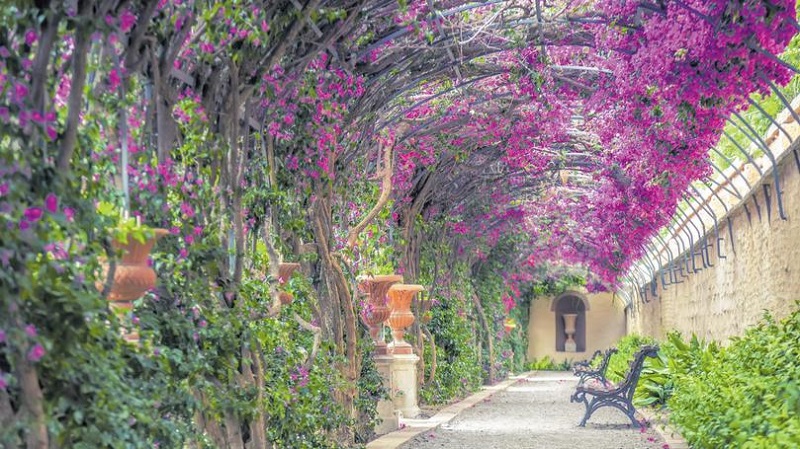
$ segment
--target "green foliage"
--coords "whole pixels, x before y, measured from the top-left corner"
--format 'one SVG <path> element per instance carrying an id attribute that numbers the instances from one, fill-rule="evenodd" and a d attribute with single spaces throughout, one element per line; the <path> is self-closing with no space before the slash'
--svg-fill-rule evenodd
<path id="1" fill-rule="evenodd" d="M 687 344 L 676 338 L 670 338 L 678 350 L 669 361 L 674 374 L 674 393 L 668 403 L 671 413 L 670 418 L 693 447 L 700 449 L 725 447 L 749 449 L 796 448 L 800 443 L 800 348 L 797 344 L 800 339 L 800 310 L 778 324 L 767 314 L 761 323 L 747 331 L 742 337 L 733 339 L 728 347 L 720 348 L 714 344 L 705 344 L 694 338 Z"/>
<path id="2" fill-rule="evenodd" d="M 639 381 L 634 396 L 634 405 L 639 406 L 658 406 L 663 405 L 672 393 L 672 377 L 668 366 L 665 345 L 662 345 L 657 357 L 647 358 L 644 363 Z M 619 382 L 624 379 L 628 371 L 630 363 L 641 346 L 656 343 L 652 338 L 633 334 L 623 337 L 617 344 L 618 352 L 612 355 L 606 374 L 607 379 L 613 382 Z"/>
<path id="3" fill-rule="evenodd" d="M 571 369 L 572 361 L 570 360 L 566 360 L 557 363 L 551 356 L 547 356 L 540 359 L 535 358 L 528 363 L 527 368 L 528 370 L 549 371 L 568 371 Z"/>
<path id="4" fill-rule="evenodd" d="M 482 384 L 483 375 L 476 348 L 472 343 L 474 330 L 471 325 L 474 321 L 466 319 L 470 309 L 465 300 L 452 297 L 447 299 L 439 297 L 431 310 L 431 320 L 428 326 L 434 336 L 437 348 L 437 370 L 433 381 L 422 386 L 420 390 L 420 399 L 427 404 L 439 404 L 448 403 L 454 399 L 462 397 L 475 390 Z M 425 379 L 429 379 L 431 364 L 426 363 Z M 427 360 L 431 360 L 430 348 L 426 345 L 425 356 Z"/>

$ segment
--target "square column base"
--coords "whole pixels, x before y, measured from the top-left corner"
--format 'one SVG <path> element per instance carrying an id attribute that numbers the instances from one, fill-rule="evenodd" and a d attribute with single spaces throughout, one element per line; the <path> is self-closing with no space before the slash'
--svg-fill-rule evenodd
<path id="1" fill-rule="evenodd" d="M 400 411 L 403 417 L 409 418 L 413 418 L 419 415 L 421 411 L 417 404 L 417 394 L 418 390 L 417 381 L 417 364 L 419 357 L 414 354 L 394 354 L 390 365 L 391 375 L 391 396 L 395 409 Z"/>
<path id="2" fill-rule="evenodd" d="M 382 355 L 375 355 L 374 359 L 378 371 L 381 376 L 383 386 L 389 393 L 390 399 L 386 400 L 382 399 L 378 401 L 377 408 L 378 416 L 382 422 L 375 427 L 375 434 L 382 435 L 399 429 L 399 412 L 395 410 L 395 406 L 391 398 L 394 391 L 391 381 L 391 368 L 392 356 Z"/>

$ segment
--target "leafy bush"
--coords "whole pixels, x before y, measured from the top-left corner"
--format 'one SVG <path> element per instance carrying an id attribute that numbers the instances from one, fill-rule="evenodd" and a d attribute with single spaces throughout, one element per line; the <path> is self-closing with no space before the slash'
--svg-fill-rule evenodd
<path id="1" fill-rule="evenodd" d="M 535 358 L 529 362 L 527 366 L 529 370 L 547 371 L 570 371 L 572 364 L 572 360 L 565 360 L 561 362 L 557 363 L 553 358 L 549 356 L 545 356 L 540 359 Z"/>
<path id="2" fill-rule="evenodd" d="M 693 338 L 689 344 L 675 342 L 679 350 L 669 362 L 673 368 L 675 390 L 668 402 L 672 421 L 691 445 L 697 449 L 716 448 L 770 449 L 777 448 L 795 448 L 800 446 L 800 347 L 797 343 L 800 339 L 800 310 L 778 324 L 768 314 L 760 324 L 749 330 L 741 338 L 734 338 L 728 347 L 720 348 L 713 344 L 706 345 Z"/>
<path id="3" fill-rule="evenodd" d="M 470 343 L 473 338 L 472 329 L 466 315 L 464 302 L 452 298 L 447 301 L 441 301 L 431 308 L 432 319 L 428 326 L 435 338 L 437 349 L 437 365 L 435 378 L 420 389 L 420 399 L 424 402 L 430 404 L 438 404 L 447 403 L 456 398 L 462 397 L 478 388 L 482 383 L 483 375 L 476 348 Z M 426 364 L 425 379 L 429 378 L 431 366 Z M 429 348 L 426 344 L 425 354 L 426 360 L 430 360 Z"/>
<path id="4" fill-rule="evenodd" d="M 639 406 L 657 406 L 664 405 L 672 392 L 672 378 L 665 353 L 665 345 L 662 345 L 657 357 L 649 358 L 645 360 L 641 375 L 634 396 L 634 405 Z M 626 377 L 630 363 L 641 346 L 656 343 L 652 338 L 632 334 L 624 337 L 617 344 L 618 352 L 612 355 L 606 374 L 607 379 L 613 382 L 620 382 Z"/>

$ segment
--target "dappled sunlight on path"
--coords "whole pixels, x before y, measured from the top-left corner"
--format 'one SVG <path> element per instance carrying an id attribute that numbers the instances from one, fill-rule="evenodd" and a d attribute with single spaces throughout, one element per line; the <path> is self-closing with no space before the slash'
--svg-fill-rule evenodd
<path id="1" fill-rule="evenodd" d="M 576 384 L 576 379 L 568 373 L 558 372 L 538 372 L 527 377 L 460 414 L 451 421 L 434 430 L 424 432 L 400 447 L 404 449 L 424 448 L 571 449 L 580 448 L 603 449 L 662 449 L 670 447 L 651 429 L 641 430 L 630 426 L 628 419 L 621 413 L 613 409 L 602 409 L 595 413 L 584 429 L 577 425 L 583 415 L 584 405 L 570 403 L 569 398 Z"/>

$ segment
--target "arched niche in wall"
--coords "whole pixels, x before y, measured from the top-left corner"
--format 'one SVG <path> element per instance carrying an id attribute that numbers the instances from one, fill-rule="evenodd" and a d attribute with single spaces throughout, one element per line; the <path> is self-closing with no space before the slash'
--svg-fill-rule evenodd
<path id="1" fill-rule="evenodd" d="M 563 318 L 565 314 L 576 314 L 575 333 L 573 337 L 576 344 L 576 352 L 586 352 L 586 313 L 589 309 L 589 305 L 588 301 L 582 294 L 571 291 L 567 291 L 553 300 L 551 304 L 551 311 L 555 312 L 555 333 L 556 352 L 565 352 L 565 344 L 567 337 L 565 330 L 565 322 Z"/>

